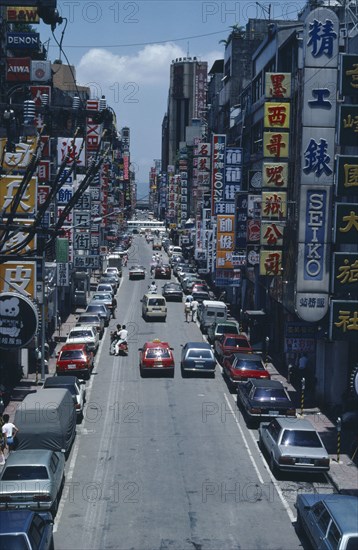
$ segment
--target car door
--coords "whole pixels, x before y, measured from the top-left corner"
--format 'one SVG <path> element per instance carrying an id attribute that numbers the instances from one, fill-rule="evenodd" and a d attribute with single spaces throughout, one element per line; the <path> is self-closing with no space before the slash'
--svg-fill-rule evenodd
<path id="1" fill-rule="evenodd" d="M 268 426 L 261 431 L 263 443 L 270 455 L 273 450 L 276 459 L 277 461 L 277 455 L 278 441 L 281 431 L 279 426 L 276 420 L 273 420 Z"/>
<path id="2" fill-rule="evenodd" d="M 314 546 L 318 550 L 322 550 L 326 549 L 331 548 L 327 543 L 326 535 L 330 526 L 331 521 L 331 517 L 328 511 L 323 502 L 319 502 L 313 506 L 309 513 L 308 518 L 308 528 L 309 534 Z"/>

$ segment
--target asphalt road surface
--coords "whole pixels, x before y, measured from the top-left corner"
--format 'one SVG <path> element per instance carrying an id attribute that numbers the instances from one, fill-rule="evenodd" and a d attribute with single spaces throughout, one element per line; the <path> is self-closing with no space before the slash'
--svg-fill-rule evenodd
<path id="1" fill-rule="evenodd" d="M 66 466 L 66 482 L 55 524 L 55 549 L 171 550 L 294 549 L 303 548 L 294 530 L 294 498 L 287 499 L 282 489 L 269 472 L 256 443 L 257 432 L 248 430 L 222 377 L 218 366 L 215 379 L 199 377 L 182 378 L 180 371 L 181 346 L 189 340 L 202 341 L 202 335 L 195 323 L 185 323 L 183 303 L 169 303 L 167 322 L 145 322 L 141 315 L 141 299 L 150 282 L 149 272 L 152 250 L 142 237 L 136 235 L 127 266 L 138 263 L 148 266 L 146 281 L 128 281 L 128 268 L 123 269 L 123 279 L 118 294 L 117 320 L 111 320 L 111 328 L 119 322 L 129 327 L 129 357 L 114 357 L 109 355 L 109 330 L 102 341 L 94 374 L 88 384 L 85 417 L 78 429 L 77 437 Z M 168 342 L 174 349 L 176 369 L 174 378 L 152 377 L 141 379 L 138 364 L 138 348 L 155 337 Z M 295 494 L 299 486 L 291 483 L 289 490 Z M 157 281 L 160 288 L 167 281 Z"/>

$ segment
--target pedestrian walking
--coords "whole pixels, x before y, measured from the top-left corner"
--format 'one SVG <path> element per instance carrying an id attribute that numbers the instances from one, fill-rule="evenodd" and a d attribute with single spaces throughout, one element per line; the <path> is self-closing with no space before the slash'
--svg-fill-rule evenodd
<path id="1" fill-rule="evenodd" d="M 191 317 L 192 322 L 196 322 L 197 318 L 197 312 L 199 303 L 198 302 L 196 299 L 193 299 L 190 303 L 191 312 L 192 318 Z"/>
<path id="2" fill-rule="evenodd" d="M 113 307 L 112 308 L 112 314 L 114 320 L 116 317 L 117 300 L 115 296 L 113 296 L 112 303 Z"/>
<path id="3" fill-rule="evenodd" d="M 184 309 L 186 322 L 189 322 L 189 319 L 191 311 L 191 300 L 190 302 L 189 300 L 184 303 Z"/>
<path id="4" fill-rule="evenodd" d="M 14 424 L 9 421 L 9 415 L 4 413 L 3 418 L 4 423 L 2 427 L 2 432 L 5 442 L 5 447 L 7 447 L 9 452 L 13 449 L 14 443 L 14 439 L 16 435 L 19 430 L 18 429 Z"/>

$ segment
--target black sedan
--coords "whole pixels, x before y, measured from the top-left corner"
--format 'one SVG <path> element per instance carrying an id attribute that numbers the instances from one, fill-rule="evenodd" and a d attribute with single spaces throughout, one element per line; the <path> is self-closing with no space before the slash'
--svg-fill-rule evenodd
<path id="1" fill-rule="evenodd" d="M 179 283 L 166 283 L 163 287 L 162 291 L 162 295 L 166 298 L 167 301 L 172 300 L 182 301 L 183 296 L 183 292 Z"/>
<path id="2" fill-rule="evenodd" d="M 276 417 L 296 417 L 296 410 L 287 392 L 281 382 L 274 380 L 256 379 L 250 378 L 249 380 L 238 384 L 237 393 L 237 402 L 239 407 L 241 406 L 246 414 L 249 423 L 256 421 L 267 420 Z"/>
<path id="3" fill-rule="evenodd" d="M 213 377 L 215 377 L 216 362 L 213 351 L 209 343 L 203 342 L 188 342 L 183 347 L 181 357 L 181 368 L 183 378 L 189 372 L 199 372 L 209 374 Z"/>

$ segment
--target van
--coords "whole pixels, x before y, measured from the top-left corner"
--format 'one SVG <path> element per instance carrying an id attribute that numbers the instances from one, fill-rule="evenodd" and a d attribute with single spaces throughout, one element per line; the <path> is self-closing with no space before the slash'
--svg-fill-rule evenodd
<path id="1" fill-rule="evenodd" d="M 16 436 L 16 450 L 33 449 L 45 449 L 54 451 L 68 453 L 76 434 L 76 410 L 71 393 L 67 389 L 59 388 L 50 388 L 45 391 L 40 391 L 26 396 L 17 409 L 15 413 L 14 423 L 19 430 Z"/>
<path id="2" fill-rule="evenodd" d="M 142 315 L 145 320 L 149 318 L 162 318 L 165 322 L 167 314 L 167 306 L 166 299 L 162 295 L 156 294 L 144 294 L 142 301 Z"/>
<path id="3" fill-rule="evenodd" d="M 227 307 L 225 303 L 221 301 L 204 300 L 198 307 L 198 319 L 200 324 L 200 328 L 203 333 L 207 332 L 208 327 L 217 322 L 222 322 L 227 320 Z"/>

